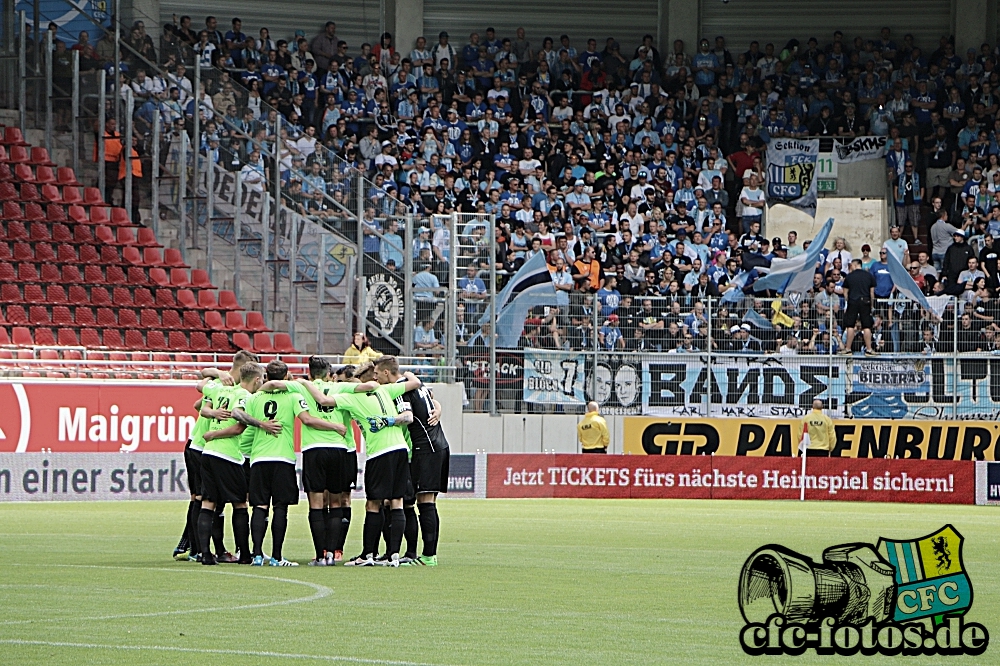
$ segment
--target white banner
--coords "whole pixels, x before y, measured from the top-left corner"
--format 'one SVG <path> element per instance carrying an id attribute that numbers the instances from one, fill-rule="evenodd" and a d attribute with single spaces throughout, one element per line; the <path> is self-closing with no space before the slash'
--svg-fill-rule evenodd
<path id="1" fill-rule="evenodd" d="M 774 139 L 767 145 L 767 188 L 766 193 L 769 205 L 782 203 L 800 210 L 814 217 L 816 212 L 817 192 L 817 163 L 819 152 L 819 139 Z"/>
<path id="2" fill-rule="evenodd" d="M 573 404 L 582 405 L 586 403 L 584 383 L 586 364 L 584 354 L 568 354 L 561 352 L 526 351 L 524 359 L 524 401 L 529 403 L 544 404 Z"/>
<path id="3" fill-rule="evenodd" d="M 834 139 L 833 160 L 838 163 L 850 163 L 872 159 L 881 159 L 885 156 L 887 141 L 887 136 L 862 136 L 850 140 L 842 139 Z"/>

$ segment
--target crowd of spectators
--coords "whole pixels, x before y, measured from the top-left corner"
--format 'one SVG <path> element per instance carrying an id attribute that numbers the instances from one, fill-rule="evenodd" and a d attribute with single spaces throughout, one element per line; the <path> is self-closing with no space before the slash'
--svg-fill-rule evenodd
<path id="1" fill-rule="evenodd" d="M 676 42 L 662 54 L 649 34 L 637 45 L 527 34 L 499 35 L 490 27 L 455 40 L 448 32 L 401 46 L 386 32 L 375 44 L 346 44 L 331 21 L 317 34 L 274 39 L 263 26 L 251 37 L 237 17 L 225 33 L 214 16 L 199 29 L 184 15 L 165 27 L 158 51 L 139 23 L 131 32 L 123 77 L 139 99 L 135 126 L 141 134 L 154 114 L 190 131 L 196 96 L 201 99 L 199 149 L 211 162 L 242 171 L 249 188 L 264 188 L 278 167 L 286 201 L 303 213 L 336 225 L 346 222 L 354 187 L 363 186 L 364 254 L 381 267 L 400 272 L 405 252 L 412 252 L 415 274 L 427 272 L 440 287 L 465 272 L 457 336 L 460 343 L 482 344 L 475 321 L 491 262 L 506 277 L 536 253 L 544 253 L 563 303 L 529 318 L 521 344 L 556 348 L 705 349 L 709 325 L 703 323 L 707 301 L 741 288 L 749 297 L 712 313 L 713 343 L 721 350 L 820 354 L 843 345 L 843 333 L 826 316 L 843 308 L 836 295 L 851 263 L 845 244 L 823 255 L 812 291 L 776 310 L 753 300 L 752 282 L 777 257 L 792 257 L 805 247 L 793 233 L 784 240 L 765 235 L 765 148 L 771 137 L 887 136 L 886 165 L 898 222 L 882 250 L 894 251 L 928 293 L 954 294 L 991 349 L 998 264 L 992 238 L 1000 235 L 1000 104 L 997 51 L 987 44 L 959 56 L 947 37 L 935 45 L 916 45 L 911 35 L 895 36 L 888 27 L 869 37 L 792 40 L 780 47 L 752 41 L 746 51 L 731 52 L 723 36 Z M 905 303 L 880 309 L 874 337 L 884 351 L 916 351 L 930 331 L 934 345 L 949 346 L 938 319 Z M 439 307 L 427 305 L 420 314 L 424 345 L 444 338 Z M 878 282 L 877 298 L 893 297 L 893 284 L 867 246 L 860 250 Z M 470 224 L 450 230 L 446 212 L 487 214 L 494 227 Z M 98 66 L 108 60 L 106 38 L 92 48 L 83 37 L 77 48 Z M 748 307 L 779 323 L 767 332 L 743 320 Z M 201 60 L 203 90 L 194 92 L 190 67 Z M 411 239 L 397 219 L 405 213 L 418 218 Z M 461 256 L 447 255 L 452 233 L 460 238 Z M 157 63 L 165 75 L 144 72 L 146 61 Z M 278 141 L 278 165 L 268 154 Z M 499 250 L 489 257 L 491 232 Z M 364 185 L 347 173 L 365 174 Z"/>

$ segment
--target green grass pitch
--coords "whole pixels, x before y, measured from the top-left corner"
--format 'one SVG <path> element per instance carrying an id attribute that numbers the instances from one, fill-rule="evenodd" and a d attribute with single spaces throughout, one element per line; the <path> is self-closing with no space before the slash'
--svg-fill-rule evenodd
<path id="1" fill-rule="evenodd" d="M 637 664 L 750 664 L 776 660 L 744 656 L 737 635 L 742 623 L 736 601 L 737 578 L 744 559 L 756 548 L 772 541 L 817 558 L 825 547 L 850 541 L 876 541 L 879 536 L 916 539 L 950 522 L 966 537 L 964 557 L 976 594 L 969 618 L 987 625 L 995 644 L 980 658 L 853 658 L 867 664 L 1000 663 L 1000 516 L 995 507 L 979 507 L 734 501 L 444 500 L 441 505 L 440 567 L 387 569 L 204 567 L 170 560 L 187 504 L 163 502 L 0 504 L 0 663 L 11 666 L 81 664 L 175 665 L 330 664 L 565 664 L 575 666 Z M 304 564 L 311 553 L 305 504 L 292 509 L 285 555 Z M 844 663 L 844 658 L 809 655 L 782 658 L 789 663 Z M 360 551 L 361 522 L 352 524 L 347 556 Z M 227 512 L 227 546 L 233 547 Z"/>

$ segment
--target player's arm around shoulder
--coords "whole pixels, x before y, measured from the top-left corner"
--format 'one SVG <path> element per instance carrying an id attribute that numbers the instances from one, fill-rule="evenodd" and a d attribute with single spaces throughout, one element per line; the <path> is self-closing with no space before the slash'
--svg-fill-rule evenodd
<path id="1" fill-rule="evenodd" d="M 304 379 L 297 379 L 297 383 L 301 389 L 305 389 L 318 405 L 333 407 L 337 407 L 337 399 L 335 393 L 325 394 L 314 382 Z"/>
<path id="2" fill-rule="evenodd" d="M 342 436 L 346 436 L 346 428 L 343 424 L 325 420 L 319 417 L 312 415 L 307 411 L 303 411 L 298 414 L 298 418 L 304 425 L 318 430 L 333 431 Z"/>

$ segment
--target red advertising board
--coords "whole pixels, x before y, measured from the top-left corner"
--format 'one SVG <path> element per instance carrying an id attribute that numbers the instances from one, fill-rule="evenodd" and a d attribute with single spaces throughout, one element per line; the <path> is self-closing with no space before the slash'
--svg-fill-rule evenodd
<path id="1" fill-rule="evenodd" d="M 603 456 L 572 454 L 490 454 L 487 459 L 487 496 L 491 498 L 564 498 L 723 499 L 799 499 L 801 490 L 801 459 L 710 456 Z M 972 504 L 975 500 L 975 463 L 971 461 L 939 461 L 884 459 L 809 458 L 805 478 L 806 498 L 812 500 Z"/>
<path id="2" fill-rule="evenodd" d="M 199 396 L 192 382 L 173 382 L 169 384 L 141 383 L 102 383 L 61 380 L 57 382 L 33 383 L 7 382 L 0 384 L 0 452 L 77 452 L 86 453 L 127 451 L 150 452 L 178 452 L 183 450 L 197 416 L 193 406 Z"/>

